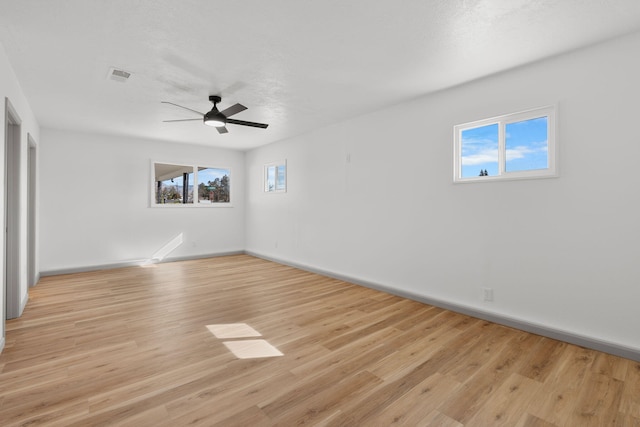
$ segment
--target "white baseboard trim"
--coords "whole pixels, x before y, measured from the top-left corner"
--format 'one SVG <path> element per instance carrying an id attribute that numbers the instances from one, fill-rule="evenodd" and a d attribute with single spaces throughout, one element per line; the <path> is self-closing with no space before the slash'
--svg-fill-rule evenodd
<path id="1" fill-rule="evenodd" d="M 396 289 L 388 286 L 334 273 L 329 271 L 265 255 L 251 251 L 244 251 L 248 255 L 322 275 L 384 292 L 470 316 L 535 334 L 618 356 L 640 362 L 640 350 L 633 348 L 599 339 L 541 325 L 524 320 L 486 311 L 473 307 L 433 298 L 426 296 Z"/>
<path id="2" fill-rule="evenodd" d="M 0 353 L 2 352 L 5 346 L 5 339 L 4 337 L 0 337 Z"/>
<path id="3" fill-rule="evenodd" d="M 144 259 L 125 261 L 116 263 L 95 265 L 43 271 L 40 272 L 38 277 L 44 277 L 95 271 L 131 267 L 136 267 L 147 264 L 154 264 L 181 261 L 193 260 L 197 259 L 212 258 L 224 256 L 237 255 L 245 254 L 245 251 L 230 251 L 217 253 L 178 257 L 168 257 L 160 261 L 156 260 L 142 260 Z"/>

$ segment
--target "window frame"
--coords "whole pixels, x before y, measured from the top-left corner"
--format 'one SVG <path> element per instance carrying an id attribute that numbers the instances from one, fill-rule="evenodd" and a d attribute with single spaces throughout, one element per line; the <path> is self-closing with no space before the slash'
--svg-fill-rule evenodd
<path id="1" fill-rule="evenodd" d="M 454 126 L 454 164 L 453 177 L 454 183 L 466 183 L 529 179 L 553 178 L 558 177 L 557 158 L 556 123 L 556 105 L 550 105 L 475 121 Z M 508 172 L 506 169 L 506 125 L 540 118 L 547 117 L 547 168 L 541 169 Z M 488 126 L 494 124 L 498 124 L 498 175 L 462 177 L 462 133 L 467 130 Z"/>
<path id="2" fill-rule="evenodd" d="M 274 162 L 268 163 L 263 165 L 263 192 L 268 194 L 279 193 L 287 193 L 288 179 L 287 162 L 285 158 L 285 160 Z M 273 168 L 271 167 L 275 168 L 274 183 L 274 189 L 269 191 L 268 187 L 268 174 L 269 168 Z M 284 167 L 284 188 L 278 189 L 277 183 L 278 181 L 278 171 L 280 167 Z"/>
<path id="3" fill-rule="evenodd" d="M 210 166 L 203 164 L 188 162 L 169 161 L 157 160 L 152 159 L 150 162 L 150 193 L 149 206 L 153 208 L 165 208 L 169 209 L 182 208 L 226 208 L 233 207 L 233 183 L 231 179 L 232 173 L 232 168 L 219 166 Z M 155 164 L 174 165 L 180 167 L 191 168 L 193 175 L 193 203 L 157 203 L 156 199 L 157 185 L 155 174 Z M 204 203 L 200 203 L 198 197 L 198 187 L 199 183 L 198 172 L 198 168 L 213 169 L 219 169 L 228 171 L 229 181 L 229 202 Z"/>

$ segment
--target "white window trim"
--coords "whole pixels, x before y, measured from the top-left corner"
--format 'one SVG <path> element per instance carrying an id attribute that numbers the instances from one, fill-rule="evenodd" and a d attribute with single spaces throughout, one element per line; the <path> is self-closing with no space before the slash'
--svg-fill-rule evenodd
<path id="1" fill-rule="evenodd" d="M 262 188 L 264 193 L 268 194 L 283 193 L 287 193 L 288 181 L 288 171 L 286 158 L 285 160 L 274 162 L 268 163 L 263 165 L 263 175 Z M 276 168 L 275 182 L 277 183 L 277 176 L 277 172 L 278 166 L 285 166 L 284 189 L 277 189 L 277 184 L 275 186 L 273 191 L 267 191 L 268 174 L 268 170 L 271 166 Z"/>
<path id="2" fill-rule="evenodd" d="M 149 206 L 153 208 L 170 209 L 201 208 L 232 208 L 234 199 L 233 191 L 232 168 L 220 166 L 212 166 L 204 164 L 195 164 L 191 162 L 168 161 L 151 159 L 150 164 L 150 191 Z M 195 198 L 193 203 L 165 204 L 160 204 L 156 203 L 156 194 L 155 163 L 184 166 L 193 168 Z M 198 167 L 228 170 L 230 179 L 229 188 L 230 196 L 230 202 L 226 203 L 199 203 L 197 200 L 197 190 L 195 184 L 198 180 Z"/>
<path id="3" fill-rule="evenodd" d="M 530 179 L 553 178 L 558 177 L 558 152 L 556 140 L 556 106 L 546 106 L 537 108 L 462 124 L 454 126 L 454 183 L 490 182 L 496 181 Z M 547 116 L 548 168 L 544 169 L 509 172 L 505 171 L 505 155 L 506 151 L 504 130 L 507 124 L 533 119 Z M 498 175 L 490 176 L 462 177 L 462 146 L 461 135 L 464 130 L 487 126 L 485 125 L 498 124 Z"/>

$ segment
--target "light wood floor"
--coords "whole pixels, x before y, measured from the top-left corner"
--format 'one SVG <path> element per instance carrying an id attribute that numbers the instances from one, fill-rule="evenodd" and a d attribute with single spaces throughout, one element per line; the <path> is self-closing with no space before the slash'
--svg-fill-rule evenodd
<path id="1" fill-rule="evenodd" d="M 0 426 L 25 425 L 70 426 L 118 425 L 141 426 L 288 426 L 301 425 L 342 426 L 640 426 L 640 363 L 571 345 L 244 255 L 164 264 L 146 268 L 130 268 L 44 278 L 32 291 L 23 318 L 7 321 L 7 344 L 0 358 Z M 262 334 L 262 338 L 285 354 L 279 358 L 237 359 L 205 325 L 245 323 Z"/>

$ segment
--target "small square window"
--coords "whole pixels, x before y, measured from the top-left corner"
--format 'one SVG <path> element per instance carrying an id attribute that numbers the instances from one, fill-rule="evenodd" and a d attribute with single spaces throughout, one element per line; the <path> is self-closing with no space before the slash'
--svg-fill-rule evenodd
<path id="1" fill-rule="evenodd" d="M 511 114 L 460 125 L 454 126 L 454 182 L 471 182 L 513 179 L 556 177 L 555 111 L 554 107 L 545 107 L 523 112 Z"/>
<path id="2" fill-rule="evenodd" d="M 286 192 L 286 161 L 274 163 L 264 165 L 264 192 Z"/>

